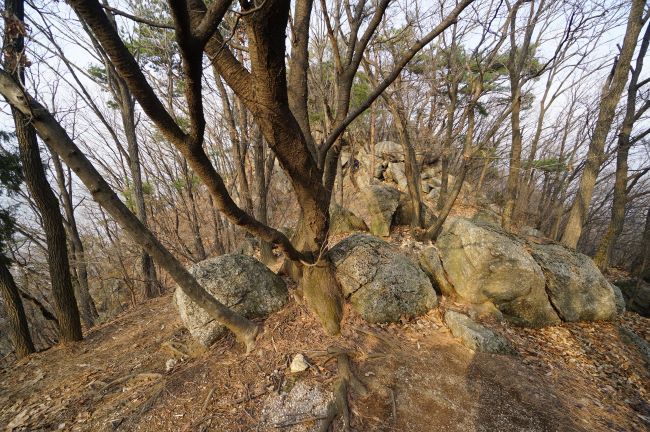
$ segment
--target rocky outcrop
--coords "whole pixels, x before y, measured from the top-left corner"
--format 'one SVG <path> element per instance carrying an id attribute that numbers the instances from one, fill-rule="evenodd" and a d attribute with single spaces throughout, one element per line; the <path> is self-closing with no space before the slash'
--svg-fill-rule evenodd
<path id="1" fill-rule="evenodd" d="M 459 338 L 465 346 L 475 351 L 499 354 L 514 354 L 515 350 L 507 339 L 482 325 L 474 321 L 469 317 L 463 314 L 449 310 L 444 314 L 445 323 L 455 337 Z"/>
<path id="2" fill-rule="evenodd" d="M 356 234 L 341 241 L 328 252 L 336 270 L 336 277 L 344 294 L 349 300 L 353 308 L 368 322 L 396 322 L 402 317 L 412 317 L 424 314 L 437 305 L 437 296 L 428 278 L 418 265 L 382 240 L 367 234 Z"/>
<path id="3" fill-rule="evenodd" d="M 586 321 L 611 319 L 624 310 L 622 296 L 604 277 L 589 257 L 557 244 L 527 243 L 524 239 L 504 232 L 493 222 L 476 218 L 472 220 L 457 218 L 447 221 L 437 243 L 444 271 L 460 301 L 487 306 L 491 303 L 508 319 L 519 324 L 529 326 L 541 326 L 554 324 L 560 321 Z"/>
<path id="4" fill-rule="evenodd" d="M 329 231 L 330 235 L 336 235 L 358 231 L 368 231 L 368 227 L 365 222 L 351 211 L 335 203 L 333 203 L 330 208 L 330 220 Z"/>
<path id="5" fill-rule="evenodd" d="M 398 143 L 390 141 L 383 141 L 375 144 L 375 155 L 380 158 L 389 162 L 404 162 L 404 152 L 401 145 Z"/>
<path id="6" fill-rule="evenodd" d="M 288 300 L 288 291 L 283 280 L 254 258 L 246 255 L 223 255 L 218 257 L 205 260 L 192 266 L 189 271 L 206 290 L 222 303 L 248 318 L 264 317 L 282 308 Z M 202 308 L 183 293 L 181 289 L 177 288 L 175 294 L 175 300 L 181 319 L 193 337 L 203 345 L 207 347 L 225 333 L 226 328 L 215 320 Z"/>
<path id="7" fill-rule="evenodd" d="M 369 228 L 372 235 L 385 237 L 389 235 L 394 213 L 398 206 L 401 193 L 394 187 L 378 184 L 374 184 L 363 189 L 355 199 L 351 201 L 349 205 L 352 212 L 361 217 Z"/>
<path id="8" fill-rule="evenodd" d="M 611 285 L 605 278 L 591 259 L 584 255 L 557 244 L 532 244 L 532 255 L 541 267 L 546 279 L 546 288 L 550 301 L 562 320 L 567 321 L 581 321 L 604 320 L 612 319 L 617 315 L 617 311 L 615 295 Z"/>
<path id="9" fill-rule="evenodd" d="M 454 218 L 447 221 L 437 243 L 444 269 L 459 299 L 469 303 L 479 304 L 491 302 L 502 312 L 505 317 L 520 324 L 534 327 L 555 324 L 561 320 L 551 306 L 545 291 L 545 279 L 541 268 L 526 250 L 524 242 L 516 237 L 504 233 L 492 225 L 460 218 Z"/>

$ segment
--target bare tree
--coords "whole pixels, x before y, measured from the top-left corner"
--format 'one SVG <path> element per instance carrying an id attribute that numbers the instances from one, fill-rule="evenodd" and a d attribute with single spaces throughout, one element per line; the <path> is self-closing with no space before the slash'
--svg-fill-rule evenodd
<path id="1" fill-rule="evenodd" d="M 648 18 L 643 16 L 646 0 L 633 0 L 628 19 L 625 35 L 620 53 L 603 87 L 598 116 L 591 138 L 584 168 L 581 175 L 579 187 L 571 208 L 562 237 L 562 244 L 575 249 L 581 234 L 585 217 L 590 204 L 598 173 L 602 163 L 605 143 L 614 117 L 615 111 L 627 81 L 631 62 L 637 43 L 638 37 L 644 22 Z"/>
<path id="2" fill-rule="evenodd" d="M 65 233 L 58 201 L 47 180 L 40 155 L 36 133 L 30 122 L 30 118 L 18 109 L 12 109 L 20 153 L 21 161 L 26 183 L 37 205 L 41 215 L 46 236 L 49 268 L 53 294 L 62 341 L 75 341 L 83 339 L 80 319 L 71 280 Z M 13 77 L 24 83 L 24 68 L 26 60 L 23 54 L 24 38 L 24 7 L 23 0 L 10 0 L 5 3 L 6 15 L 4 46 L 5 59 L 4 66 L 7 70 L 12 71 Z"/>

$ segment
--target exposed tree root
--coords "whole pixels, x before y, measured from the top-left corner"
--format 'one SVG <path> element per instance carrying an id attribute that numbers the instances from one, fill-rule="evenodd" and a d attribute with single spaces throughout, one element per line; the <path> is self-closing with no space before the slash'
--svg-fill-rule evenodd
<path id="1" fill-rule="evenodd" d="M 334 421 L 339 415 L 343 421 L 343 430 L 347 432 L 350 431 L 350 412 L 348 400 L 348 394 L 351 389 L 359 395 L 363 396 L 367 394 L 367 390 L 365 386 L 353 373 L 351 367 L 351 361 L 347 351 L 335 347 L 331 347 L 327 349 L 331 358 L 337 358 L 338 375 L 333 387 L 334 399 L 328 407 L 327 415 L 320 428 L 320 432 L 328 432 Z"/>

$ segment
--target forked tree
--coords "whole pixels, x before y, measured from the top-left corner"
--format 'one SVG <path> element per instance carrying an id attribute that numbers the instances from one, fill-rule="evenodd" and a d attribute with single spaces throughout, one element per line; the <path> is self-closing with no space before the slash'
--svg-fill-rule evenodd
<path id="1" fill-rule="evenodd" d="M 336 100 L 332 128 L 321 143 L 316 143 L 309 126 L 307 80 L 309 65 L 308 53 L 310 20 L 314 9 L 311 0 L 296 1 L 292 19 L 291 54 L 287 63 L 286 32 L 290 14 L 290 0 L 267 0 L 257 3 L 242 1 L 236 13 L 245 33 L 249 58 L 245 64 L 234 55 L 221 31 L 221 23 L 234 2 L 227 0 L 205 3 L 199 0 L 170 1 L 169 6 L 174 22 L 174 32 L 182 60 L 187 126 L 181 126 L 167 109 L 147 80 L 140 66 L 120 36 L 103 6 L 96 0 L 71 0 L 70 4 L 101 46 L 111 63 L 142 109 L 169 142 L 175 146 L 210 192 L 215 204 L 226 217 L 262 240 L 277 245 L 291 263 L 291 275 L 300 282 L 306 299 L 329 333 L 338 333 L 341 310 L 341 297 L 329 262 L 323 251 L 327 248 L 330 200 L 340 149 L 340 139 L 347 126 L 366 110 L 399 75 L 408 62 L 425 46 L 450 26 L 473 0 L 459 1 L 436 26 L 410 46 L 395 63 L 394 67 L 360 105 L 352 110 L 350 106 L 351 88 L 362 59 L 391 2 L 384 0 L 373 3 L 362 0 L 353 6 L 347 4 L 350 28 L 345 44 L 340 43 L 336 74 Z M 221 176 L 212 164 L 203 147 L 206 123 L 202 96 L 205 60 L 232 90 L 250 113 L 291 182 L 301 210 L 299 226 L 293 239 L 262 222 L 236 204 L 228 192 Z"/>

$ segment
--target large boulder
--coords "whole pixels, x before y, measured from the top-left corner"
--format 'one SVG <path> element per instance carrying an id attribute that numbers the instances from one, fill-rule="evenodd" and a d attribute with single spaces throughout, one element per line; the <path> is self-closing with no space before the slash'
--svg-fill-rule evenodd
<path id="1" fill-rule="evenodd" d="M 402 191 L 406 191 L 408 187 L 408 183 L 407 178 L 405 171 L 405 162 L 392 162 L 387 164 L 388 165 L 384 174 L 384 179 L 394 182 Z"/>
<path id="2" fill-rule="evenodd" d="M 393 221 L 395 225 L 411 225 L 413 217 L 413 204 L 408 193 L 401 194 L 396 211 L 395 212 Z M 423 218 L 424 227 L 430 227 L 435 221 L 436 217 L 432 211 L 421 201 L 420 206 L 421 214 Z"/>
<path id="3" fill-rule="evenodd" d="M 421 250 L 418 256 L 419 265 L 429 278 L 435 290 L 445 296 L 455 298 L 455 292 L 453 287 L 448 280 L 443 267 L 437 248 L 434 246 L 430 246 Z"/>
<path id="4" fill-rule="evenodd" d="M 398 206 L 401 193 L 396 188 L 380 184 L 372 184 L 359 192 L 358 196 L 354 197 L 349 203 L 350 210 L 362 218 L 369 227 L 371 234 L 385 237 L 390 235 L 390 229 L 394 214 Z"/>
<path id="5" fill-rule="evenodd" d="M 404 162 L 404 152 L 401 145 L 397 143 L 390 141 L 383 141 L 375 144 L 375 155 L 382 159 L 392 162 Z"/>
<path id="6" fill-rule="evenodd" d="M 193 265 L 189 270 L 199 283 L 204 288 L 220 302 L 248 318 L 257 318 L 264 317 L 282 308 L 288 300 L 288 293 L 285 282 L 255 258 L 245 255 L 223 255 L 218 257 L 205 260 Z M 175 300 L 182 321 L 194 338 L 205 346 L 209 346 L 226 332 L 226 327 L 217 322 L 202 308 L 188 297 L 181 289 L 177 288 L 175 294 Z"/>
<path id="7" fill-rule="evenodd" d="M 447 219 L 437 243 L 444 269 L 459 299 L 470 303 L 479 304 L 491 302 L 503 313 L 504 317 L 519 324 L 534 327 L 559 323 L 560 319 L 552 307 L 545 292 L 545 279 L 541 268 L 527 251 L 524 242 L 516 237 L 505 233 L 495 226 L 479 221 L 472 221 L 462 218 Z"/>
<path id="8" fill-rule="evenodd" d="M 455 337 L 459 338 L 465 346 L 475 351 L 499 354 L 515 354 L 516 352 L 507 339 L 482 325 L 476 322 L 466 315 L 454 311 L 448 310 L 444 314 L 445 323 Z"/>
<path id="9" fill-rule="evenodd" d="M 400 317 L 412 317 L 424 314 L 437 305 L 437 296 L 428 278 L 418 265 L 382 240 L 367 234 L 356 234 L 341 241 L 328 252 L 336 270 L 336 277 L 345 296 L 349 299 L 352 306 L 366 321 L 374 323 L 399 321 Z"/>
<path id="10" fill-rule="evenodd" d="M 650 318 L 650 284 L 643 280 L 639 281 L 633 277 L 629 279 L 620 279 L 615 281 L 615 283 L 622 293 L 627 309 L 640 315 L 645 317 Z"/>
<path id="11" fill-rule="evenodd" d="M 368 231 L 368 227 L 365 222 L 351 211 L 335 203 L 330 206 L 330 220 L 329 231 L 330 235 L 335 235 L 357 231 Z"/>
<path id="12" fill-rule="evenodd" d="M 591 259 L 587 256 L 569 249 L 559 244 L 532 244 L 532 255 L 540 266 L 546 277 L 546 290 L 555 310 L 564 321 L 584 321 L 613 319 L 617 314 L 617 308 L 614 290 Z"/>

